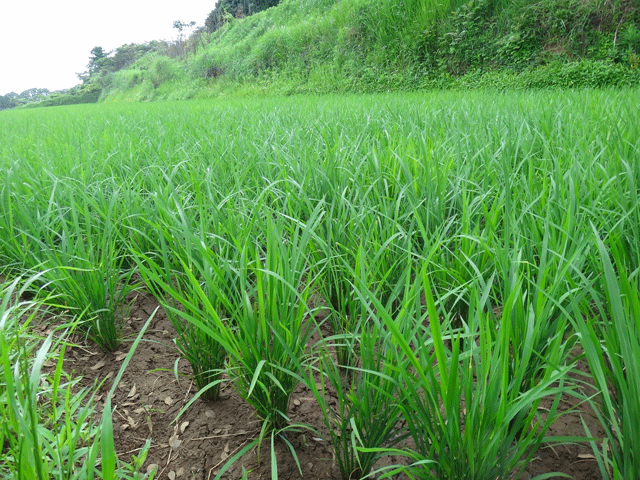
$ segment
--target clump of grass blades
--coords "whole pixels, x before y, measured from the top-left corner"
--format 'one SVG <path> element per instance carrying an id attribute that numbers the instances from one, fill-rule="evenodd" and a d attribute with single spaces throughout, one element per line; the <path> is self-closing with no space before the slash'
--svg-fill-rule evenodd
<path id="1" fill-rule="evenodd" d="M 44 291 L 54 292 L 59 306 L 68 308 L 81 319 L 80 328 L 105 351 L 116 351 L 120 345 L 127 312 L 127 295 L 137 287 L 132 280 L 134 270 L 126 266 L 128 259 L 123 248 L 117 222 L 119 196 L 115 194 L 109 198 L 97 199 L 91 198 L 76 185 L 68 186 L 68 192 L 76 188 L 77 200 L 65 208 L 59 208 L 55 221 L 51 220 L 41 233 L 41 238 L 35 238 L 32 232 L 24 233 L 39 245 L 39 268 L 47 269 L 39 284 Z"/>
<path id="2" fill-rule="evenodd" d="M 360 270 L 355 264 L 356 256 L 353 247 L 356 243 L 355 239 L 355 230 L 360 218 L 353 203 L 346 196 L 346 191 L 339 195 L 333 195 L 331 203 L 327 204 L 325 215 L 319 225 L 313 240 L 314 249 L 312 250 L 318 277 L 318 290 L 329 310 L 327 319 L 335 336 L 339 336 L 340 340 L 335 345 L 338 363 L 347 366 L 353 363 L 355 351 L 355 340 L 361 318 L 361 305 L 357 300 L 350 280 L 354 269 Z"/>
<path id="3" fill-rule="evenodd" d="M 73 469 L 77 467 L 75 459 L 88 456 L 88 447 L 81 445 L 97 434 L 92 418 L 92 408 L 88 388 L 74 388 L 80 379 L 65 382 L 66 378 L 61 369 L 64 352 L 63 346 L 53 377 L 42 374 L 43 362 L 52 357 L 53 335 L 49 335 L 38 349 L 37 340 L 28 334 L 28 325 L 40 312 L 37 303 L 8 304 L 3 302 L 0 325 L 1 388 L 3 400 L 0 404 L 0 417 L 3 421 L 0 430 L 0 445 L 2 449 L 0 456 L 0 472 L 18 478 L 72 478 Z M 12 294 L 16 285 L 16 281 L 5 292 L 5 299 Z M 18 327 L 18 320 L 21 316 L 28 319 L 26 323 Z M 64 418 L 65 428 L 59 428 L 59 418 Z M 30 359 L 37 348 L 35 360 Z M 45 403 L 50 408 L 42 408 Z"/>
<path id="4" fill-rule="evenodd" d="M 164 309 L 222 345 L 228 356 L 228 368 L 236 389 L 264 421 L 263 432 L 279 431 L 288 425 L 289 399 L 299 380 L 290 372 L 295 372 L 297 363 L 305 356 L 306 343 L 314 328 L 313 321 L 307 318 L 309 294 L 313 281 L 308 278 L 307 247 L 321 210 L 319 205 L 305 224 L 268 211 L 262 220 L 264 224 L 254 226 L 264 232 L 266 244 L 260 245 L 247 236 L 233 239 L 233 247 L 226 250 L 229 258 L 217 256 L 200 242 L 194 245 L 185 262 L 197 268 L 184 268 L 185 282 L 179 288 L 174 285 L 174 279 L 164 266 L 151 257 L 144 258 L 139 266 L 147 282 L 170 297 L 169 301 L 163 300 Z"/>
<path id="5" fill-rule="evenodd" d="M 73 331 L 75 324 L 67 325 L 68 330 L 49 334 L 44 340 L 30 335 L 29 324 L 43 313 L 44 300 L 21 302 L 17 300 L 38 277 L 34 276 L 28 279 L 19 290 L 20 278 L 3 288 L 0 306 L 0 402 L 0 474 L 9 478 L 26 478 L 40 480 L 60 480 L 91 479 L 99 476 L 106 480 L 121 479 L 153 479 L 153 474 L 141 474 L 140 470 L 150 446 L 149 441 L 131 464 L 119 462 L 115 454 L 111 425 L 111 411 L 108 400 L 100 423 L 95 423 L 93 399 L 90 387 L 78 388 L 79 378 L 71 379 L 62 369 L 66 347 L 65 339 L 68 331 Z M 112 387 L 115 388 L 147 326 L 147 322 L 130 351 Z M 48 374 L 42 369 L 49 360 L 55 363 L 54 371 Z M 95 468 L 101 455 L 102 473 Z"/>
<path id="6" fill-rule="evenodd" d="M 321 267 L 321 279 L 319 288 L 329 307 L 329 313 L 327 319 L 331 327 L 338 364 L 347 367 L 354 364 L 357 357 L 358 344 L 357 338 L 365 313 L 362 303 L 358 301 L 353 290 L 353 283 L 354 268 L 345 266 L 354 256 L 348 253 L 342 256 L 336 254 L 317 264 L 317 267 Z M 357 262 L 354 269 L 359 270 L 359 266 Z"/>
<path id="7" fill-rule="evenodd" d="M 177 327 L 179 348 L 185 359 L 190 363 L 194 376 L 195 384 L 200 393 L 200 399 L 214 401 L 219 399 L 220 387 L 225 369 L 227 354 L 221 344 L 201 330 L 185 322 L 181 322 L 173 316 L 172 324 Z"/>
<path id="8" fill-rule="evenodd" d="M 183 224 L 179 227 L 157 224 L 155 230 L 160 233 L 156 247 L 159 251 L 150 253 L 135 252 L 141 274 L 149 288 L 164 307 L 168 317 L 177 333 L 176 345 L 181 355 L 190 363 L 194 376 L 194 381 L 202 399 L 214 401 L 218 399 L 221 382 L 227 356 L 225 349 L 216 339 L 197 326 L 185 319 L 179 312 L 183 311 L 195 317 L 201 317 L 207 313 L 203 311 L 202 302 L 193 287 L 193 282 L 202 279 L 204 293 L 211 308 L 224 317 L 225 310 L 214 293 L 208 290 L 207 285 L 216 284 L 227 286 L 233 285 L 228 276 L 229 271 L 223 268 L 231 262 L 220 258 L 208 248 Z"/>
<path id="9" fill-rule="evenodd" d="M 328 435 L 335 452 L 335 458 L 343 479 L 366 478 L 379 458 L 381 449 L 394 446 L 403 438 L 401 433 L 402 411 L 399 404 L 400 372 L 406 365 L 397 366 L 389 332 L 382 331 L 378 326 L 363 328 L 356 336 L 359 343 L 358 354 L 351 366 L 337 365 L 326 350 L 320 355 L 317 366 L 308 370 L 305 382 L 317 400 Z M 319 382 L 313 377 L 316 370 L 320 376 Z M 332 407 L 333 399 L 337 400 L 337 405 Z"/>
<path id="10" fill-rule="evenodd" d="M 105 351 L 112 352 L 118 349 L 122 340 L 122 333 L 127 316 L 126 296 L 136 288 L 132 281 L 133 270 L 120 271 L 118 260 L 108 259 L 110 254 L 104 254 L 102 260 L 95 261 L 77 256 L 70 256 L 53 253 L 46 263 L 47 268 L 45 277 L 48 281 L 46 287 L 59 294 L 58 306 L 69 308 L 80 319 L 79 328 Z"/>
<path id="11" fill-rule="evenodd" d="M 357 337 L 366 320 L 364 305 L 355 292 L 354 285 L 358 277 L 380 299 L 385 308 L 393 314 L 397 313 L 402 302 L 403 287 L 408 265 L 412 264 L 412 259 L 409 235 L 391 218 L 385 218 L 378 212 L 369 208 L 355 208 L 343 197 L 339 197 L 339 205 L 331 204 L 329 216 L 323 223 L 323 229 L 315 236 L 317 263 L 320 273 L 319 289 L 330 309 L 328 320 L 331 324 L 339 365 L 350 366 L 357 357 Z"/>
<path id="12" fill-rule="evenodd" d="M 388 453 L 406 456 L 412 461 L 411 465 L 393 467 L 385 472 L 386 476 L 403 471 L 418 479 L 505 479 L 522 472 L 545 438 L 545 434 L 557 414 L 561 394 L 567 390 L 563 380 L 570 368 L 560 363 L 561 358 L 551 358 L 539 381 L 526 391 L 518 391 L 528 363 L 526 355 L 521 360 L 517 371 L 510 371 L 511 354 L 509 321 L 503 324 L 496 339 L 491 333 L 495 319 L 485 304 L 491 286 L 489 281 L 481 288 L 475 284 L 471 289 L 470 315 L 476 320 L 461 330 L 443 332 L 425 269 L 416 278 L 412 290 L 423 291 L 426 302 L 426 313 L 420 302 L 414 302 L 404 322 L 397 322 L 380 308 L 376 316 L 391 332 L 394 343 L 398 345 L 398 365 L 407 362 L 409 366 L 400 372 L 402 385 L 400 403 L 409 434 L 416 446 L 409 449 L 389 449 Z M 542 398 L 550 396 L 554 399 L 546 419 L 541 417 L 537 410 Z M 453 339 L 451 351 L 445 347 L 445 339 Z M 515 294 L 508 302 L 517 303 Z M 428 321 L 429 328 L 421 326 Z M 535 354 L 529 349 L 529 356 Z"/>
<path id="13" fill-rule="evenodd" d="M 315 327 L 314 321 L 306 316 L 309 312 L 308 301 L 313 279 L 308 278 L 307 248 L 320 215 L 320 205 L 312 213 L 306 225 L 280 217 L 273 220 L 268 214 L 265 227 L 266 243 L 265 248 L 253 247 L 247 251 L 247 267 L 243 274 L 256 279 L 250 290 L 245 290 L 245 297 L 234 323 L 238 327 L 235 333 L 235 351 L 229 354 L 233 375 L 238 379 L 236 387 L 241 395 L 253 406 L 260 417 L 270 426 L 267 430 L 281 430 L 289 423 L 288 412 L 290 396 L 300 380 L 290 372 L 298 372 L 297 367 L 305 356 L 306 344 Z"/>
<path id="14" fill-rule="evenodd" d="M 589 399 L 606 434 L 600 448 L 594 438 L 591 443 L 603 478 L 617 480 L 634 478 L 640 470 L 640 434 L 636 420 L 640 414 L 640 372 L 638 362 L 640 352 L 640 283 L 637 269 L 629 274 L 627 267 L 629 252 L 619 238 L 614 235 L 608 241 L 608 246 L 596 235 L 603 271 L 601 285 L 604 296 L 592 290 L 597 312 L 600 318 L 591 320 L 582 316 L 575 316 L 573 322 L 580 339 L 591 372 L 586 382 L 594 382 L 599 391 L 596 399 Z M 586 433 L 591 436 L 588 427 L 584 422 Z"/>

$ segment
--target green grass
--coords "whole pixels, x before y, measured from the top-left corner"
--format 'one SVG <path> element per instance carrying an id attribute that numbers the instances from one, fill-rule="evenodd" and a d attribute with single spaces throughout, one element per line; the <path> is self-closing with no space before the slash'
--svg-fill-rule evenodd
<path id="1" fill-rule="evenodd" d="M 489 89 L 497 92 L 505 89 L 607 87 L 639 86 L 638 70 L 640 14 L 636 5 L 620 1 L 534 0 L 505 1 L 501 0 L 409 0 L 402 2 L 363 0 L 281 0 L 277 6 L 239 19 L 231 18 L 212 34 L 197 32 L 197 48 L 170 60 L 162 50 L 150 52 L 127 69 L 94 76 L 90 85 L 102 90 L 101 99 L 108 101 L 128 101 L 173 100 L 224 96 L 314 94 L 354 92 L 390 92 L 432 89 Z"/>
<path id="2" fill-rule="evenodd" d="M 153 473 L 144 475 L 140 472 L 150 445 L 146 445 L 132 465 L 121 461 L 116 456 L 112 430 L 110 398 L 106 400 L 101 421 L 96 421 L 94 414 L 94 402 L 95 388 L 78 386 L 80 378 L 73 378 L 63 371 L 63 362 L 67 345 L 66 336 L 77 327 L 77 322 L 63 325 L 45 338 L 38 338 L 30 332 L 30 325 L 46 312 L 44 300 L 24 301 L 19 300 L 39 278 L 35 276 L 27 279 L 18 278 L 10 283 L 3 284 L 0 293 L 0 417 L 2 421 L 0 429 L 0 443 L 2 450 L 0 457 L 0 474 L 5 478 L 46 480 L 53 479 L 152 479 Z M 149 323 L 147 322 L 134 342 L 109 394 L 111 396 Z M 47 362 L 56 365 L 52 372 L 45 373 L 44 367 Z"/>
<path id="3" fill-rule="evenodd" d="M 417 478 L 504 478 L 525 468 L 543 442 L 592 441 L 604 476 L 626 479 L 636 466 L 637 448 L 628 418 L 633 418 L 633 384 L 628 381 L 627 358 L 633 358 L 635 296 L 640 258 L 639 237 L 640 123 L 633 89 L 456 94 L 446 93 L 271 98 L 148 104 L 110 104 L 0 113 L 0 262 L 10 276 L 40 274 L 32 285 L 57 308 L 64 308 L 94 340 L 105 324 L 98 313 L 113 314 L 116 341 L 128 288 L 146 288 L 155 295 L 174 323 L 180 355 L 190 361 L 199 388 L 214 395 L 224 372 L 264 422 L 261 437 L 287 443 L 283 430 L 300 427 L 290 420 L 288 404 L 292 390 L 302 382 L 311 388 L 323 413 L 324 425 L 307 425 L 333 443 L 344 476 L 367 474 L 381 455 L 404 453 L 409 460 L 379 473 L 386 476 L 401 470 Z M 545 435 L 562 395 L 580 395 L 572 376 L 574 345 L 583 347 L 601 395 L 598 414 L 611 449 L 599 450 L 595 438 L 549 439 Z M 332 333 L 314 346 L 307 341 L 318 328 L 317 318 L 326 318 Z M 371 429 L 371 419 L 382 415 L 401 430 Z M 325 403 L 327 387 L 341 399 L 336 410 Z M 538 414 L 542 397 L 554 399 L 548 416 Z M 359 411 L 348 408 L 358 399 Z"/>
<path id="4" fill-rule="evenodd" d="M 605 437 L 600 447 L 593 441 L 592 445 L 603 479 L 624 479 L 633 477 L 638 468 L 639 457 L 638 446 L 640 438 L 633 421 L 640 406 L 638 400 L 640 391 L 637 360 L 640 355 L 640 298 L 638 294 L 638 269 L 629 272 L 625 259 L 630 253 L 625 245 L 614 237 L 606 245 L 600 238 L 596 239 L 604 273 L 596 287 L 600 294 L 594 294 L 596 305 L 596 316 L 576 317 L 575 322 L 576 334 L 580 339 L 599 394 L 591 403 L 605 431 Z"/>

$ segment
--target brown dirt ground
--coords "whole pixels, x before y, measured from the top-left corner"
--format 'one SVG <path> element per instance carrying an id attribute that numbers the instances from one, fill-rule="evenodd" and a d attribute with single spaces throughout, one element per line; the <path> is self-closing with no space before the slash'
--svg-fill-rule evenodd
<path id="1" fill-rule="evenodd" d="M 179 358 L 173 343 L 174 330 L 163 311 L 159 309 L 132 358 L 112 399 L 115 442 L 119 458 L 126 460 L 137 453 L 149 438 L 152 442 L 144 469 L 153 465 L 158 465 L 158 479 L 213 479 L 227 459 L 257 437 L 261 425 L 250 407 L 242 401 L 230 384 L 223 384 L 220 401 L 214 402 L 196 401 L 176 422 L 176 415 L 189 402 L 196 390 L 190 379 L 191 370 L 187 362 Z M 139 293 L 133 302 L 130 317 L 124 332 L 126 339 L 118 353 L 104 353 L 97 346 L 87 343 L 67 350 L 65 370 L 74 375 L 83 376 L 87 385 L 108 378 L 96 396 L 96 416 L 102 412 L 105 396 L 123 361 L 132 340 L 158 305 L 152 296 Z M 276 444 L 279 479 L 340 479 L 339 472 L 332 459 L 332 450 L 328 444 L 308 432 L 291 433 L 288 438 L 294 446 L 303 472 L 301 477 L 293 457 L 282 442 Z M 581 444 L 542 448 L 521 479 L 527 480 L 541 473 L 561 472 L 576 480 L 595 480 L 601 477 L 589 445 Z M 264 442 L 259 463 L 255 449 L 250 451 L 227 471 L 223 479 L 240 479 L 245 468 L 249 473 L 249 479 L 271 479 L 270 445 Z M 293 421 L 313 425 L 321 429 L 321 417 L 310 393 L 300 386 L 293 394 L 291 416 Z M 553 436 L 584 435 L 580 414 L 573 411 L 558 418 L 548 433 Z M 594 435 L 603 435 L 597 423 L 584 409 L 586 422 Z M 565 398 L 561 408 L 565 410 L 575 405 L 574 398 Z"/>

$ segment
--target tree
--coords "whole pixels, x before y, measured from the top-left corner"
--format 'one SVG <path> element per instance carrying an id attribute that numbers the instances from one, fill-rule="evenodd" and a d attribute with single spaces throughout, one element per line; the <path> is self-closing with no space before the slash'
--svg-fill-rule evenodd
<path id="1" fill-rule="evenodd" d="M 45 88 L 34 88 L 23 91 L 19 94 L 12 92 L 3 96 L 0 96 L 0 110 L 12 108 L 34 102 L 38 102 L 48 96 L 51 92 Z"/>
<path id="2" fill-rule="evenodd" d="M 87 68 L 88 70 L 84 72 L 75 74 L 83 83 L 87 83 L 93 77 L 100 73 L 103 68 L 105 63 L 108 59 L 108 55 L 103 48 L 98 46 L 99 47 L 95 47 L 91 50 L 91 54 Z"/>
<path id="3" fill-rule="evenodd" d="M 222 26 L 228 18 L 243 18 L 247 16 L 277 5 L 280 0 L 219 0 L 214 10 L 210 12 L 205 22 L 206 27 L 208 32 L 213 32 Z"/>
<path id="4" fill-rule="evenodd" d="M 128 67 L 144 56 L 148 52 L 155 49 L 156 45 L 152 43 L 142 44 L 125 44 L 117 48 L 109 57 L 104 60 L 103 67 L 108 72 L 114 72 Z"/>
<path id="5" fill-rule="evenodd" d="M 90 60 L 87 66 L 89 75 L 91 76 L 97 73 L 101 70 L 108 55 L 101 46 L 97 46 L 99 47 L 95 47 L 90 51 L 91 55 Z"/>
<path id="6" fill-rule="evenodd" d="M 173 28 L 177 29 L 179 33 L 179 39 L 181 40 L 186 34 L 187 33 L 183 34 L 183 31 L 187 32 L 189 30 L 193 28 L 196 24 L 195 20 L 188 23 L 177 20 L 173 22 Z"/>
<path id="7" fill-rule="evenodd" d="M 34 88 L 23 91 L 17 98 L 22 99 L 28 102 L 37 101 L 46 96 L 50 94 L 49 90 L 45 88 Z"/>
<path id="8" fill-rule="evenodd" d="M 13 108 L 17 105 L 15 101 L 7 96 L 0 96 L 0 110 L 3 110 Z"/>

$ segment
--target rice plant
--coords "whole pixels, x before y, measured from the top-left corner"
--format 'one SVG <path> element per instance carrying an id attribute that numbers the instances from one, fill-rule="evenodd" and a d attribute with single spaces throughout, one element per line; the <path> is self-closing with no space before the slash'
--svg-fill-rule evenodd
<path id="1" fill-rule="evenodd" d="M 60 294 L 59 301 L 82 319 L 80 327 L 105 351 L 117 351 L 122 339 L 122 332 L 127 316 L 127 295 L 136 288 L 132 280 L 134 270 L 125 265 L 126 257 L 117 227 L 116 206 L 118 195 L 114 195 L 105 205 L 101 205 L 86 196 L 81 196 L 79 201 L 71 203 L 67 209 L 60 209 L 59 231 L 50 231 L 41 259 L 47 270 L 45 288 Z"/>
<path id="2" fill-rule="evenodd" d="M 329 311 L 328 318 L 334 337 L 338 363 L 347 366 L 352 365 L 356 352 L 356 340 L 360 323 L 364 320 L 363 315 L 364 311 L 353 290 L 353 276 L 355 271 L 360 271 L 361 254 L 358 256 L 356 226 L 361 218 L 344 194 L 334 197 L 331 204 L 327 205 L 326 214 L 319 226 L 313 242 L 315 248 L 312 252 L 319 278 L 318 289 Z"/>
<path id="3" fill-rule="evenodd" d="M 400 403 L 409 434 L 415 446 L 406 450 L 392 449 L 388 453 L 404 455 L 410 459 L 411 465 L 393 467 L 393 472 L 404 471 L 413 478 L 428 479 L 505 479 L 523 471 L 545 439 L 545 434 L 557 414 L 561 394 L 568 390 L 563 379 L 571 367 L 563 364 L 560 355 L 551 358 L 539 381 L 524 392 L 518 388 L 527 372 L 530 359 L 536 355 L 530 343 L 524 355 L 518 359 L 516 371 L 510 368 L 513 354 L 510 322 L 502 322 L 497 338 L 492 333 L 496 319 L 485 307 L 491 282 L 472 287 L 470 312 L 474 320 L 468 327 L 458 331 L 443 332 L 425 269 L 416 278 L 413 289 L 425 293 L 426 313 L 419 302 L 414 302 L 409 314 L 400 323 L 380 309 L 377 314 L 378 321 L 392 332 L 393 342 L 398 345 L 396 363 L 409 362 L 408 367 L 400 370 L 402 385 Z M 547 415 L 541 415 L 537 408 L 545 396 L 555 399 Z M 505 308 L 510 311 L 519 301 L 515 295 L 508 299 Z M 445 345 L 445 339 L 453 339 L 450 351 Z M 534 322 L 529 322 L 530 335 L 535 329 Z M 365 289 L 360 295 L 369 298 Z"/>
<path id="4" fill-rule="evenodd" d="M 638 361 L 640 353 L 640 286 L 637 269 L 629 273 L 625 260 L 628 253 L 620 239 L 614 236 L 606 244 L 601 238 L 596 238 L 603 274 L 601 279 L 602 297 L 593 290 L 597 316 L 591 319 L 591 315 L 574 317 L 574 324 L 584 350 L 584 355 L 589 365 L 590 375 L 584 381 L 595 385 L 598 391 L 597 399 L 590 400 L 605 433 L 605 437 L 599 446 L 594 439 L 591 443 L 603 479 L 626 479 L 635 477 L 640 467 L 640 436 L 636 422 L 640 409 L 640 375 Z M 592 436 L 584 423 L 587 434 Z"/>
<path id="5" fill-rule="evenodd" d="M 403 438 L 402 428 L 403 418 L 400 391 L 403 387 L 401 382 L 402 370 L 408 366 L 397 364 L 390 334 L 376 327 L 366 327 L 353 335 L 358 341 L 358 349 L 353 362 L 349 365 L 335 363 L 327 351 L 322 352 L 315 367 L 309 369 L 304 379 L 319 405 L 328 438 L 334 450 L 337 464 L 343 479 L 367 478 L 380 456 L 381 449 L 395 447 Z M 337 405 L 332 407 L 333 399 L 337 399 Z M 319 381 L 313 375 L 317 370 Z"/>
<path id="6" fill-rule="evenodd" d="M 377 472 L 389 476 L 395 469 L 418 477 L 517 476 L 539 445 L 557 404 L 543 416 L 537 408 L 541 395 L 575 395 L 567 386 L 573 346 L 583 346 L 600 381 L 614 374 L 608 397 L 603 383 L 600 418 L 607 432 L 606 448 L 596 448 L 602 471 L 614 477 L 633 456 L 621 412 L 634 402 L 623 398 L 628 379 L 627 352 L 617 352 L 622 324 L 632 318 L 638 265 L 638 164 L 640 124 L 633 91 L 567 91 L 563 92 L 440 92 L 370 96 L 260 98 L 167 104 L 82 106 L 59 110 L 3 112 L 0 127 L 0 269 L 12 275 L 45 271 L 32 286 L 32 294 L 56 293 L 55 305 L 79 314 L 87 333 L 115 348 L 126 314 L 126 300 L 139 270 L 148 289 L 158 296 L 174 325 L 178 350 L 191 363 L 200 390 L 213 395 L 224 371 L 264 421 L 262 438 L 286 439 L 282 432 L 290 427 L 288 405 L 292 389 L 311 374 L 324 379 L 326 389 L 310 387 L 323 407 L 325 391 L 342 389 L 342 407 L 323 410 L 326 423 L 346 433 L 331 439 L 345 475 L 366 475 L 372 458 L 387 453 L 408 455 L 410 463 Z M 349 406 L 360 401 L 361 411 L 397 415 L 396 405 L 382 391 L 394 392 L 409 436 L 400 444 L 388 430 L 367 438 L 369 419 Z M 314 308 L 327 308 L 332 332 L 315 350 L 306 345 L 315 326 Z M 418 1 L 405 5 L 405 10 L 429 17 L 435 9 L 455 7 Z"/>
<path id="7" fill-rule="evenodd" d="M 137 238 L 142 238 L 144 244 L 150 247 L 150 251 L 140 251 L 139 245 L 131 243 L 130 247 L 139 265 L 141 273 L 148 287 L 165 307 L 166 312 L 177 334 L 175 341 L 179 353 L 190 363 L 201 399 L 214 401 L 218 399 L 227 356 L 225 349 L 216 339 L 174 312 L 183 310 L 196 317 L 205 314 L 197 295 L 193 290 L 192 279 L 199 278 L 210 305 L 224 321 L 228 321 L 231 305 L 241 299 L 237 286 L 234 238 L 229 238 L 222 224 L 216 222 L 222 217 L 209 210 L 207 217 L 220 230 L 216 235 L 211 234 L 201 225 L 193 225 L 189 204 L 183 205 L 182 200 L 175 193 L 156 192 L 155 203 L 155 218 L 147 223 L 153 227 L 149 230 L 132 230 Z M 231 302 L 224 302 L 207 285 L 223 285 Z M 188 301 L 179 301 L 182 297 Z"/>
<path id="8" fill-rule="evenodd" d="M 164 268 L 150 258 L 145 259 L 146 266 L 141 266 L 145 278 L 183 307 L 179 308 L 170 302 L 164 302 L 165 309 L 202 331 L 224 347 L 229 359 L 229 371 L 241 396 L 252 405 L 268 427 L 266 431 L 279 430 L 287 426 L 289 399 L 298 381 L 291 373 L 305 353 L 306 343 L 315 326 L 309 316 L 308 298 L 312 282 L 308 276 L 306 249 L 321 211 L 318 207 L 306 224 L 300 223 L 277 215 L 275 219 L 269 214 L 264 220 L 265 244 L 239 243 L 238 265 L 232 265 L 203 247 L 195 251 L 203 260 L 192 264 L 201 267 L 193 270 L 185 269 L 187 284 L 180 289 L 174 287 Z M 218 305 L 224 306 L 228 319 L 219 310 Z M 228 277 L 226 271 L 237 278 Z"/>
<path id="9" fill-rule="evenodd" d="M 20 278 L 3 287 L 0 308 L 0 403 L 0 474 L 9 478 L 46 480 L 51 479 L 89 479 L 98 476 L 105 479 L 152 479 L 154 474 L 141 474 L 139 469 L 118 460 L 115 453 L 111 428 L 111 411 L 108 400 L 100 422 L 95 421 L 92 387 L 79 387 L 80 378 L 73 378 L 62 370 L 66 347 L 65 338 L 69 330 L 49 334 L 44 340 L 29 333 L 31 323 L 43 313 L 44 300 L 25 302 L 18 299 L 37 278 L 31 276 L 22 286 Z M 114 389 L 149 322 L 147 322 L 131 349 L 114 384 Z M 49 361 L 55 364 L 54 372 L 44 374 L 44 364 Z M 138 456 L 143 462 L 150 445 L 149 443 Z M 101 455 L 102 472 L 95 468 Z M 116 463 L 119 468 L 116 476 Z M 68 326 L 71 331 L 73 324 Z"/>
<path id="10" fill-rule="evenodd" d="M 246 286 L 242 305 L 235 319 L 236 330 L 233 338 L 235 351 L 229 352 L 232 375 L 237 378 L 236 387 L 241 395 L 253 406 L 260 417 L 278 431 L 289 423 L 288 413 L 290 397 L 299 381 L 290 373 L 306 354 L 306 344 L 315 327 L 313 320 L 309 315 L 308 299 L 313 281 L 308 275 L 306 249 L 321 210 L 317 209 L 306 224 L 296 223 L 287 228 L 288 219 L 272 220 L 267 216 L 264 252 L 255 246 L 248 250 L 246 268 L 242 275 L 250 275 L 243 282 Z M 250 277 L 255 277 L 255 284 L 249 286 Z"/>

